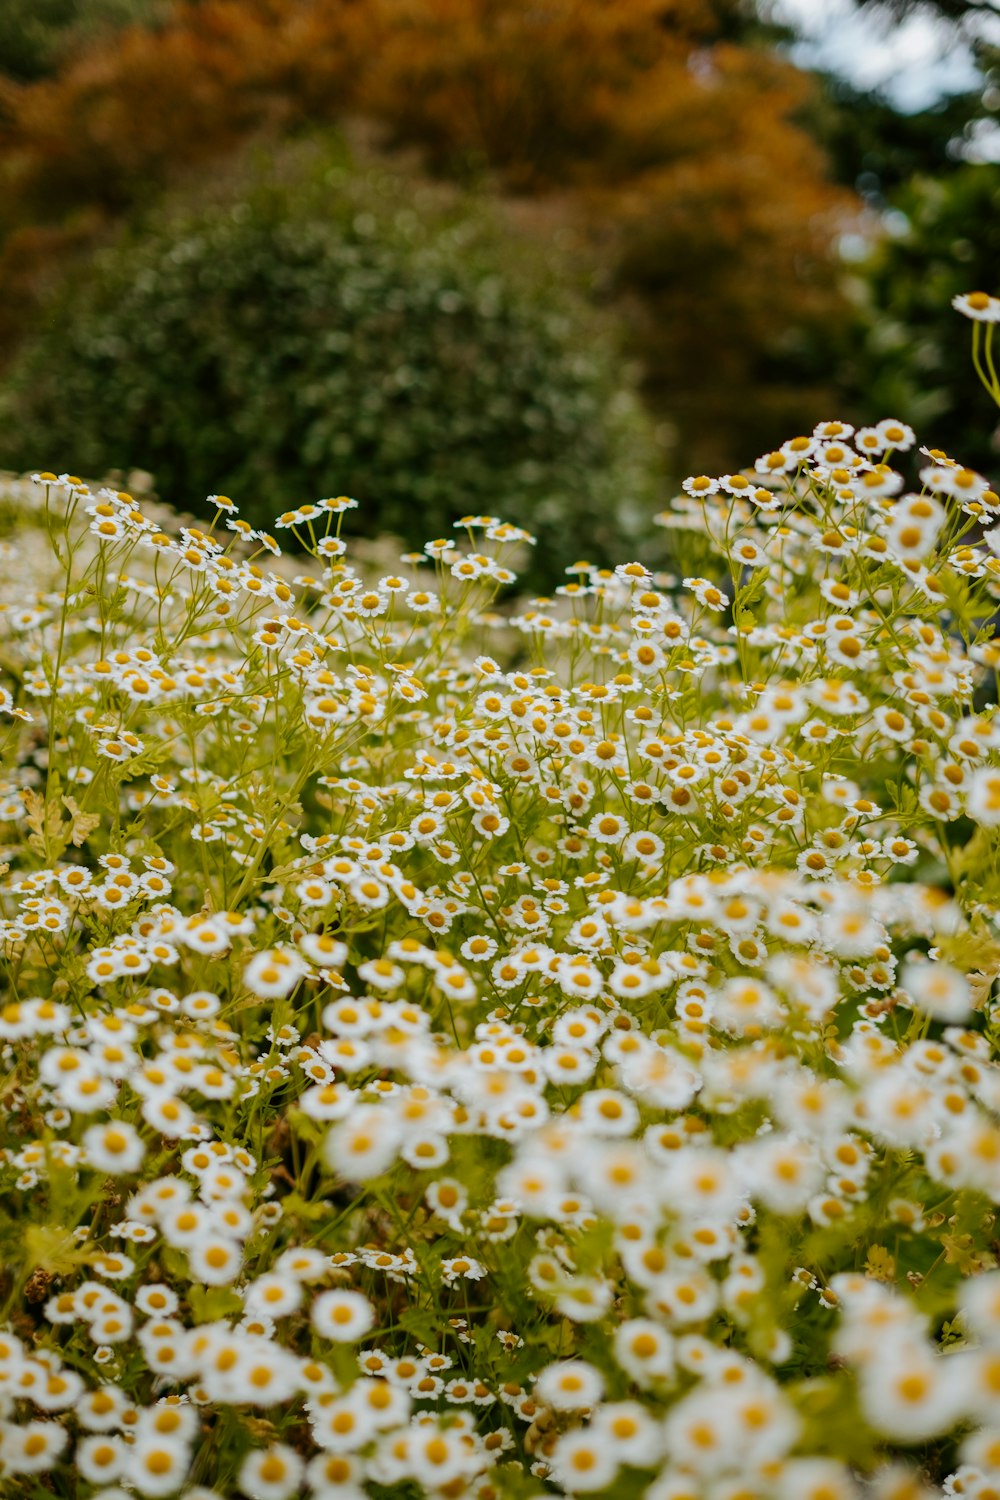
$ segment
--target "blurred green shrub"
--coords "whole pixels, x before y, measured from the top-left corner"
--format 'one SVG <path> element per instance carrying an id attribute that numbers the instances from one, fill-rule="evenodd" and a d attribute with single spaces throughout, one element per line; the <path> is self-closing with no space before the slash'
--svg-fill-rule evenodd
<path id="1" fill-rule="evenodd" d="M 474 200 L 382 169 L 364 171 L 338 160 L 306 174 L 271 168 L 240 198 L 158 218 L 71 277 L 18 357 L 0 394 L 0 463 L 19 468 L 69 463 L 92 476 L 139 465 L 152 471 L 160 498 L 191 510 L 211 491 L 230 494 L 253 523 L 265 524 L 288 507 L 332 493 L 352 493 L 363 505 L 352 521 L 371 534 L 390 531 L 412 545 L 442 534 L 464 513 L 489 511 L 526 526 L 540 538 L 533 583 L 560 581 L 545 568 L 566 563 L 567 531 L 590 559 L 615 562 L 632 553 L 657 502 L 657 451 L 648 420 L 622 372 L 615 331 L 565 279 L 565 269 Z"/>
<path id="2" fill-rule="evenodd" d="M 917 176 L 892 192 L 888 231 L 860 267 L 858 331 L 841 380 L 857 408 L 897 417 L 918 427 L 925 439 L 994 477 L 1000 469 L 1000 437 L 991 400 L 979 384 L 969 354 L 969 329 L 950 307 L 955 294 L 977 289 L 1000 294 L 1000 167 L 989 164 L 958 166 L 942 177 Z"/>

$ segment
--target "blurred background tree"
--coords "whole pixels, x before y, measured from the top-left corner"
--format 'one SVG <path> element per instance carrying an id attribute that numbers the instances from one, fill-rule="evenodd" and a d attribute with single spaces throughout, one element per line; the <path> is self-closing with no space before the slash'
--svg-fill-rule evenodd
<path id="1" fill-rule="evenodd" d="M 857 7 L 885 14 L 897 21 L 915 13 L 932 14 L 949 22 L 963 23 L 980 17 L 995 18 L 998 13 L 996 0 L 855 0 Z"/>
<path id="2" fill-rule="evenodd" d="M 145 221 L 166 192 L 181 219 L 206 178 L 228 181 L 250 141 L 277 143 L 332 126 L 365 135 L 383 156 L 405 155 L 411 184 L 429 173 L 494 202 L 499 218 L 542 248 L 560 236 L 571 244 L 591 301 L 624 330 L 661 451 L 671 474 L 733 468 L 786 436 L 845 408 L 864 419 L 885 413 L 933 424 L 933 440 L 985 465 L 994 451 L 960 380 L 951 406 L 943 391 L 965 367 L 964 338 L 947 306 L 952 280 L 996 290 L 989 230 L 959 228 L 964 209 L 992 210 L 993 167 L 959 164 L 990 137 L 998 99 L 988 47 L 980 42 L 981 86 L 908 114 L 886 97 L 795 66 L 764 0 L 416 0 L 91 0 L 39 0 L 35 10 L 64 41 L 37 49 L 35 63 L 11 62 L 0 85 L 0 349 L 23 402 L 29 369 L 40 382 L 59 327 L 94 328 L 94 281 L 83 272 L 95 248 Z M 975 33 L 980 4 L 935 0 L 935 14 Z M 191 468 L 184 479 L 198 494 L 220 482 Z M 905 0 L 866 0 L 882 15 L 903 14 Z M 0 461 L 25 453 L 23 438 L 7 437 Z M 981 260 L 962 261 L 970 238 L 984 247 Z M 81 357 L 79 379 L 96 378 L 97 363 Z M 572 314 L 587 328 L 583 297 Z M 369 377 L 391 378 L 392 362 Z"/>
<path id="3" fill-rule="evenodd" d="M 412 547 L 446 534 L 462 513 L 495 513 L 527 527 L 539 538 L 530 580 L 543 589 L 562 581 L 569 519 L 590 558 L 605 563 L 634 555 L 656 509 L 662 478 L 649 418 L 627 380 L 614 321 L 598 314 L 574 287 L 575 267 L 506 226 L 476 196 L 430 186 L 414 176 L 361 167 L 329 146 L 282 151 L 265 167 L 252 164 L 198 213 L 168 208 L 99 256 L 51 308 L 48 325 L 24 343 L 0 399 L 4 457 L 18 467 L 49 462 L 91 475 L 139 466 L 153 470 L 159 496 L 180 508 L 198 506 L 207 490 L 232 495 L 245 518 L 268 529 L 276 514 L 305 500 L 347 491 L 361 502 L 349 529 L 369 535 L 393 533 Z"/>
<path id="4" fill-rule="evenodd" d="M 9 78 L 22 82 L 30 82 L 50 74 L 71 58 L 76 50 L 110 38 L 114 31 L 129 23 L 152 24 L 165 18 L 169 9 L 168 0 L 3 0 L 0 10 L 0 67 Z"/>
<path id="5" fill-rule="evenodd" d="M 979 383 L 970 360 L 968 331 L 950 307 L 953 295 L 976 288 L 1000 292 L 1000 165 L 982 157 L 1000 154 L 1000 57 L 982 27 L 983 18 L 1000 16 L 997 5 L 945 0 L 858 0 L 857 8 L 896 23 L 911 15 L 938 16 L 942 50 L 957 37 L 966 37 L 979 74 L 977 86 L 935 98 L 919 109 L 903 110 L 882 91 L 864 90 L 829 75 L 809 101 L 804 122 L 824 147 L 833 174 L 843 185 L 853 187 L 865 205 L 861 234 L 848 243 L 843 278 L 854 308 L 838 346 L 836 372 L 845 410 L 864 421 L 874 412 L 892 413 L 916 426 L 927 443 L 940 447 L 989 473 L 995 473 L 1000 446 L 994 408 Z"/>
<path id="6" fill-rule="evenodd" d="M 745 6 L 696 0 L 622 0 L 612 7 L 561 0 L 542 8 L 512 0 L 376 0 L 378 65 L 365 76 L 362 105 L 390 129 L 390 141 L 420 143 L 437 169 L 459 173 L 487 169 L 509 189 L 535 195 L 572 189 L 603 261 L 607 289 L 630 309 L 648 397 L 690 468 L 725 468 L 745 459 L 748 447 L 779 441 L 791 426 L 820 419 L 834 394 L 823 368 L 812 356 L 813 335 L 841 309 L 833 249 L 835 231 L 849 218 L 853 203 L 826 180 L 822 151 L 796 121 L 810 95 L 810 80 L 767 48 L 765 33 Z"/>
<path id="7" fill-rule="evenodd" d="M 987 474 L 995 473 L 1000 444 L 995 407 L 977 379 L 970 356 L 968 328 L 958 324 L 950 302 L 955 295 L 973 289 L 1000 290 L 1000 167 L 985 164 L 960 166 L 941 176 L 915 174 L 890 193 L 891 232 L 882 236 L 861 266 L 861 294 L 857 335 L 842 375 L 857 407 L 863 397 L 871 409 L 894 413 L 918 427 L 925 442 L 944 449 Z"/>
<path id="8" fill-rule="evenodd" d="M 7 126 L 0 141 L 0 342 L 13 349 L 67 262 L 182 174 L 211 163 L 215 173 L 241 141 L 264 132 L 274 137 L 346 117 L 375 121 L 386 149 L 416 148 L 431 171 L 524 203 L 523 217 L 547 235 L 555 222 L 570 227 L 590 255 L 594 294 L 626 316 L 644 369 L 644 389 L 673 466 L 728 467 L 828 410 L 835 396 L 823 362 L 810 357 L 818 332 L 843 306 L 837 283 L 835 231 L 853 211 L 853 199 L 827 182 L 821 150 L 796 121 L 811 86 L 799 71 L 773 54 L 761 29 L 735 0 L 551 0 L 544 8 L 526 0 L 204 0 L 177 8 L 156 31 L 134 26 L 82 54 L 50 79 L 6 89 Z"/>

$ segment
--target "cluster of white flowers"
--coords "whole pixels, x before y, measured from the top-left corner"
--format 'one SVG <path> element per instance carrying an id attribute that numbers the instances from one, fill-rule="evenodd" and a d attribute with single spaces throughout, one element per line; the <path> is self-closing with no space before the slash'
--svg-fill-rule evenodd
<path id="1" fill-rule="evenodd" d="M 679 576 L 576 563 L 551 597 L 505 610 L 494 599 L 527 535 L 487 515 L 457 523 L 483 553 L 440 539 L 373 582 L 345 560 L 343 496 L 280 517 L 317 564 L 315 575 L 213 495 L 214 523 L 169 534 L 129 496 L 45 473 L 6 496 L 23 507 L 23 536 L 0 547 L 0 817 L 5 819 L 0 925 L 9 998 L 0 1010 L 4 1111 L 0 1132 L 0 1480 L 26 1496 L 37 1474 L 95 1496 L 342 1500 L 393 1492 L 490 1499 L 551 1491 L 674 1500 L 902 1500 L 1000 1495 L 1000 1077 L 995 979 L 1000 972 L 1000 646 L 990 626 L 1000 595 L 1000 500 L 981 477 L 930 451 L 911 490 L 889 460 L 916 442 L 903 423 L 825 423 L 735 475 L 692 477 L 668 513 Z"/>

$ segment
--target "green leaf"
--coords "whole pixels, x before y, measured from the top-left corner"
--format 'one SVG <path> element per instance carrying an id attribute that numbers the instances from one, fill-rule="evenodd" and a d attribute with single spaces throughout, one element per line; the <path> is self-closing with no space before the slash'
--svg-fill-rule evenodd
<path id="1" fill-rule="evenodd" d="M 189 1302 L 195 1323 L 201 1324 L 241 1314 L 243 1307 L 242 1298 L 230 1287 L 208 1287 L 192 1286 L 189 1296 Z"/>

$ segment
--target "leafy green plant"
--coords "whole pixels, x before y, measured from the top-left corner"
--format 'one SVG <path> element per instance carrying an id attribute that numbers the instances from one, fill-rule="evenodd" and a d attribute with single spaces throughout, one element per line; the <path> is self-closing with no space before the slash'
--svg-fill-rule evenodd
<path id="1" fill-rule="evenodd" d="M 462 513 L 498 509 L 539 536 L 541 562 L 563 561 L 566 531 L 579 526 L 596 561 L 614 561 L 633 545 L 655 498 L 656 449 L 648 422 L 622 373 L 613 330 L 593 311 L 583 293 L 560 285 L 563 271 L 470 198 L 434 191 L 392 172 L 356 169 L 341 156 L 330 166 L 265 171 L 243 201 L 221 200 L 191 213 L 168 212 L 120 243 L 63 291 L 17 362 L 3 396 L 2 460 L 15 467 L 39 466 L 64 453 L 81 473 L 149 467 L 161 497 L 183 509 L 215 491 L 233 495 L 251 521 L 267 522 L 293 498 L 349 490 L 362 504 L 362 529 L 415 543 L 447 531 Z"/>

